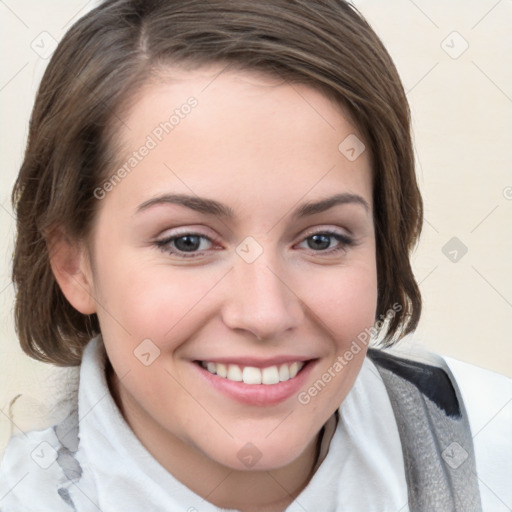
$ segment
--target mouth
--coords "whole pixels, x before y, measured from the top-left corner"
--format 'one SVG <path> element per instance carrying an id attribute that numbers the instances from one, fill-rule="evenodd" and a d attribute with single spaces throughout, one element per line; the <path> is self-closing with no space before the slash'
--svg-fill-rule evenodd
<path id="1" fill-rule="evenodd" d="M 278 365 L 273 365 L 261 368 L 253 366 L 244 366 L 236 364 L 230 364 L 200 361 L 199 364 L 210 373 L 234 382 L 242 382 L 248 385 L 272 385 L 287 381 L 296 377 L 299 372 L 300 372 L 307 362 L 301 361 L 296 361 L 289 363 L 285 363 Z"/>
<path id="2" fill-rule="evenodd" d="M 292 360 L 275 362 L 276 364 L 245 361 L 245 363 L 230 361 L 194 361 L 194 365 L 198 370 L 201 376 L 213 389 L 234 400 L 245 405 L 256 406 L 270 406 L 275 405 L 298 396 L 300 391 L 306 384 L 308 378 L 319 359 L 299 360 Z"/>

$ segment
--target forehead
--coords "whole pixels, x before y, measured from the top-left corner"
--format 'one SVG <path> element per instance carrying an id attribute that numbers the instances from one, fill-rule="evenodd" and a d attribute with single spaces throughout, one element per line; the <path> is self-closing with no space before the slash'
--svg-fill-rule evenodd
<path id="1" fill-rule="evenodd" d="M 130 108 L 121 113 L 122 123 L 115 134 L 122 147 L 117 164 L 119 168 L 123 166 L 129 171 L 117 190 L 137 196 L 141 202 L 162 191 L 194 193 L 203 196 L 229 197 L 241 203 L 252 196 L 276 202 L 284 195 L 298 198 L 310 194 L 312 199 L 328 191 L 365 193 L 371 205 L 371 182 L 370 155 L 350 118 L 339 105 L 318 90 L 302 84 L 292 83 L 261 73 L 224 69 L 218 65 L 190 70 L 168 68 L 157 80 L 147 84 L 132 98 Z"/>

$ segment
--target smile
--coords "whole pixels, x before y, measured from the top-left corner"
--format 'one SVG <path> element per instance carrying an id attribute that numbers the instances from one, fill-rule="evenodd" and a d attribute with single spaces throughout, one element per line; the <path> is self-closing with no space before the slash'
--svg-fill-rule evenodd
<path id="1" fill-rule="evenodd" d="M 211 362 L 201 362 L 200 365 L 210 373 L 234 382 L 242 382 L 246 384 L 253 385 L 263 384 L 266 385 L 272 385 L 287 381 L 294 378 L 304 366 L 304 362 L 300 361 L 287 363 L 260 368 L 249 366 L 243 366 L 235 364 L 227 364 Z"/>
<path id="2" fill-rule="evenodd" d="M 215 361 L 217 362 L 196 360 L 193 365 L 198 371 L 201 378 L 215 390 L 228 397 L 246 405 L 255 406 L 270 406 L 275 405 L 297 396 L 306 383 L 319 360 L 313 359 L 295 360 L 291 358 L 278 358 L 272 361 L 245 360 Z"/>

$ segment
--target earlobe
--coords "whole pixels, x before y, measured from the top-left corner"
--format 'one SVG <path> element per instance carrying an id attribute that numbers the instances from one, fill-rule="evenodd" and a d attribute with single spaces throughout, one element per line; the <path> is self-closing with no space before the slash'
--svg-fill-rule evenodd
<path id="1" fill-rule="evenodd" d="M 94 298 L 94 289 L 91 268 L 85 245 L 81 242 L 73 241 L 60 229 L 55 229 L 47 239 L 51 267 L 55 278 L 62 292 L 70 304 L 82 314 L 92 314 L 96 312 L 96 302 Z"/>

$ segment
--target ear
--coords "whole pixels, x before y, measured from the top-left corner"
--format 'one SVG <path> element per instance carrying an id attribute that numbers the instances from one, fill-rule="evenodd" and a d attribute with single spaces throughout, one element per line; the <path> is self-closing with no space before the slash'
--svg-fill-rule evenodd
<path id="1" fill-rule="evenodd" d="M 62 292 L 70 304 L 82 314 L 92 314 L 96 312 L 96 302 L 94 298 L 94 290 L 91 267 L 86 248 L 84 243 L 71 240 L 60 228 L 56 228 L 47 239 L 51 267 L 56 280 Z"/>

